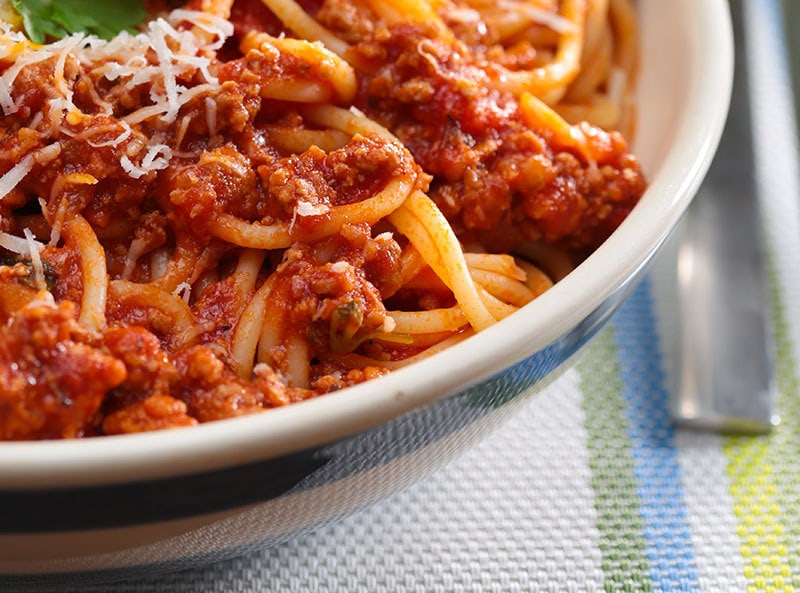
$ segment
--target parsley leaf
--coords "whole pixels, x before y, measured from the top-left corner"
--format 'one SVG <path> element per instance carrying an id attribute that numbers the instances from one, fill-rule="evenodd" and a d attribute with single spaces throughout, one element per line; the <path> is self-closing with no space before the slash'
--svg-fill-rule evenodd
<path id="1" fill-rule="evenodd" d="M 105 0 L 101 2 L 94 0 L 11 0 L 13 6 L 21 16 L 26 33 L 34 43 L 44 43 L 47 38 L 61 38 L 76 32 L 84 32 L 108 39 L 124 30 L 129 30 L 145 20 L 147 15 L 142 0 Z"/>

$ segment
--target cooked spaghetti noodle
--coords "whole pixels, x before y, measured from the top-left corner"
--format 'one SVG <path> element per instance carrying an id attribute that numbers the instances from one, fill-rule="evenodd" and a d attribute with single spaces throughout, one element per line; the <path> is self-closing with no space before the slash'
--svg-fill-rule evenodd
<path id="1" fill-rule="evenodd" d="M 514 313 L 550 287 L 612 232 L 644 192 L 645 181 L 623 138 L 633 125 L 631 94 L 636 65 L 635 19 L 627 0 L 328 0 L 298 3 L 293 0 L 195 0 L 176 10 L 150 1 L 151 20 L 137 33 L 122 33 L 108 42 L 79 33 L 38 47 L 6 23 L 0 41 L 0 440 L 71 438 L 171 428 L 256 412 L 339 390 L 427 357 Z"/>

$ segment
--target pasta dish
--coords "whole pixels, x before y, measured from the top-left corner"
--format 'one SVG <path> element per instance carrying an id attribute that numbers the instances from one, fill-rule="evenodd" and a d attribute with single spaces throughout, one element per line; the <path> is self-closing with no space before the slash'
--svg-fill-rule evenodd
<path id="1" fill-rule="evenodd" d="M 35 43 L 11 21 L 0 34 L 0 440 L 91 437 L 184 426 L 256 412 L 312 398 L 374 378 L 442 350 L 512 314 L 549 288 L 612 233 L 641 197 L 646 182 L 624 139 L 633 133 L 637 30 L 629 0 L 197 0 L 185 3 L 146 1 L 147 22 L 106 39 L 81 31 Z"/>

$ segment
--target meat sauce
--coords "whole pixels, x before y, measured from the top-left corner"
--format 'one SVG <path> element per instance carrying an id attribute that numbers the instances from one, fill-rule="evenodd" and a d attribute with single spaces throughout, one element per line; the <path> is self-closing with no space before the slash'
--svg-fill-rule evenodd
<path id="1" fill-rule="evenodd" d="M 126 90 L 68 60 L 64 77 L 83 116 L 66 120 L 58 135 L 49 134 L 47 123 L 31 124 L 38 112 L 47 118 L 55 74 L 55 59 L 27 66 L 14 85 L 19 111 L 0 119 L 0 170 L 7 171 L 28 154 L 48 155 L 0 203 L 0 231 L 20 236 L 27 222 L 42 243 L 51 240 L 51 229 L 34 224 L 46 213 L 51 222 L 80 214 L 92 225 L 105 252 L 111 282 L 104 330 L 91 332 L 76 321 L 83 291 L 79 247 L 63 238 L 40 252 L 50 293 L 35 285 L 33 269 L 20 257 L 0 267 L 0 440 L 75 438 L 188 426 L 289 404 L 368 380 L 387 372 L 379 368 L 343 369 L 334 364 L 336 354 L 369 349 L 369 337 L 386 325 L 386 304 L 428 299 L 427 307 L 450 306 L 452 296 L 400 293 L 402 244 L 390 234 L 364 223 L 345 225 L 336 236 L 317 242 L 299 242 L 266 262 L 274 288 L 270 296 L 272 309 L 280 312 L 280 332 L 305 336 L 314 351 L 334 355 L 312 369 L 309 388 L 288 387 L 280 375 L 280 347 L 273 366 L 258 363 L 249 378 L 234 373 L 230 352 L 233 330 L 248 302 L 245 276 L 236 270 L 237 249 L 214 237 L 209 227 L 220 212 L 263 225 L 286 220 L 311 233 L 329 215 L 294 217 L 299 203 L 329 208 L 361 201 L 378 192 L 397 171 L 408 171 L 437 203 L 461 238 L 504 252 L 523 240 L 540 240 L 583 253 L 599 245 L 629 212 L 645 188 L 644 178 L 620 134 L 589 130 L 609 147 L 602 162 L 587 162 L 571 148 L 555 146 L 544 131 L 530 129 L 522 119 L 517 101 L 487 84 L 490 71 L 471 58 L 464 47 L 441 42 L 423 25 L 404 25 L 377 33 L 356 6 L 337 0 L 307 6 L 325 24 L 350 43 L 362 67 L 356 106 L 392 131 L 409 151 L 362 137 L 328 153 L 313 148 L 299 155 L 284 155 L 263 130 L 271 124 L 302 125 L 302 117 L 283 106 L 276 110 L 260 93 L 271 77 L 303 67 L 256 51 L 238 56 L 234 43 L 227 43 L 215 68 L 221 87 L 185 105 L 175 123 L 152 121 L 126 129 L 120 121 L 147 103 L 147 87 Z M 222 271 L 202 277 L 186 305 L 199 329 L 190 337 L 174 334 L 171 314 L 125 296 L 117 281 L 146 282 L 154 273 L 160 251 L 167 249 L 194 266 Z M 253 29 L 280 33 L 280 23 L 256 0 L 237 0 L 231 18 L 237 39 Z M 141 158 L 152 136 L 179 148 L 167 168 L 133 177 L 121 164 L 123 156 Z M 398 344 L 385 352 L 397 358 L 415 354 L 420 348 Z M 98 110 L 96 96 L 113 106 L 113 116 Z M 213 100 L 214 130 L 207 114 Z M 132 244 L 140 261 L 131 265 Z M 46 151 L 57 143 L 55 157 Z"/>
<path id="2" fill-rule="evenodd" d="M 382 29 L 373 26 L 374 19 L 367 9 L 349 0 L 325 0 L 321 2 L 300 2 L 306 10 L 340 38 L 350 43 L 360 69 L 357 106 L 391 130 L 406 146 L 423 169 L 434 177 L 429 193 L 464 240 L 476 239 L 481 245 L 506 253 L 522 241 L 541 240 L 580 253 L 590 253 L 612 233 L 635 205 L 647 185 L 636 158 L 631 155 L 623 135 L 583 125 L 585 132 L 604 147 L 602 160 L 590 162 L 572 148 L 554 143 L 547 130 L 533 130 L 524 122 L 517 99 L 492 87 L 491 80 L 499 75 L 485 58 L 487 34 L 469 31 L 464 36 L 474 41 L 474 51 L 466 44 L 443 40 L 432 25 L 404 24 Z M 239 29 L 255 28 L 275 33 L 283 31 L 272 15 L 261 8 L 231 15 Z"/>
<path id="3" fill-rule="evenodd" d="M 314 150 L 286 157 L 267 142 L 255 122 L 261 106 L 258 85 L 263 79 L 264 56 L 254 53 L 220 66 L 221 88 L 212 95 L 219 126 L 212 135 L 207 128 L 205 104 L 184 109 L 189 118 L 181 146 L 200 158 L 176 156 L 167 170 L 133 179 L 120 166 L 121 156 L 140 154 L 148 133 L 175 140 L 179 125 L 134 128 L 124 141 L 110 142 L 122 134 L 121 118 L 137 109 L 140 99 L 112 87 L 103 89 L 105 100 L 114 101 L 116 118 L 98 112 L 92 98 L 100 85 L 73 63 L 68 66 L 76 100 L 84 116 L 65 125 L 56 139 L 28 124 L 37 110 L 46 111 L 47 89 L 53 85 L 55 59 L 28 67 L 14 88 L 23 98 L 19 112 L 0 119 L 0 167 L 6 171 L 25 156 L 57 143 L 60 149 L 55 159 L 34 166 L 32 172 L 0 202 L 0 231 L 21 236 L 24 223 L 46 211 L 65 220 L 78 211 L 93 225 L 103 246 L 112 280 L 124 277 L 131 244 L 137 242 L 142 262 L 126 272 L 130 281 L 145 281 L 150 273 L 149 257 L 165 246 L 196 261 L 204 260 L 223 270 L 233 248 L 209 235 L 206 224 L 220 211 L 263 224 L 290 219 L 299 201 L 337 206 L 374 195 L 398 169 L 418 170 L 408 154 L 365 137 L 331 153 Z M 202 332 L 175 349 L 174 320 L 167 313 L 114 293 L 112 281 L 106 314 L 108 328 L 100 333 L 87 330 L 75 320 L 83 292 L 79 247 L 65 240 L 40 252 L 52 298 L 44 298 L 34 285 L 32 267 L 7 256 L 0 275 L 0 440 L 70 438 L 177 427 L 255 412 L 326 393 L 384 373 L 376 368 L 353 371 L 324 369 L 308 389 L 291 389 L 269 365 L 258 365 L 252 378 L 241 379 L 230 369 L 229 352 L 232 331 L 247 301 L 236 272 L 210 281 L 191 300 L 191 312 Z M 382 299 L 397 290 L 400 247 L 387 235 L 373 238 L 368 224 L 346 226 L 336 237 L 312 246 L 299 243 L 281 261 L 273 262 L 276 307 L 289 313 L 289 332 L 319 337 L 315 347 L 325 348 L 332 317 L 340 304 L 357 303 L 365 316 L 364 331 L 384 323 Z M 312 228 L 326 219 L 325 213 L 296 219 L 296 226 Z M 346 270 L 331 271 L 330 257 L 351 263 Z M 41 228 L 37 239 L 49 241 L 50 228 Z"/>

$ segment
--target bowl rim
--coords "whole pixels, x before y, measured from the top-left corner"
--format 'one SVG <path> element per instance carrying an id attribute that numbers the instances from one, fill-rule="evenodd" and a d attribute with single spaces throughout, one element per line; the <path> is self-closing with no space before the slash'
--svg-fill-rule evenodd
<path id="1" fill-rule="evenodd" d="M 727 0 L 680 0 L 693 19 L 694 62 L 684 110 L 675 138 L 642 200 L 614 233 L 574 271 L 525 308 L 484 331 L 429 358 L 365 383 L 319 398 L 258 414 L 203 424 L 187 429 L 63 441 L 0 442 L 0 490 L 13 490 L 87 486 L 157 479 L 236 466 L 322 445 L 362 432 L 472 385 L 544 348 L 575 326 L 639 270 L 676 225 L 695 194 L 714 156 L 726 119 L 733 78 L 733 34 Z M 504 347 L 491 349 L 487 345 L 502 342 Z"/>

